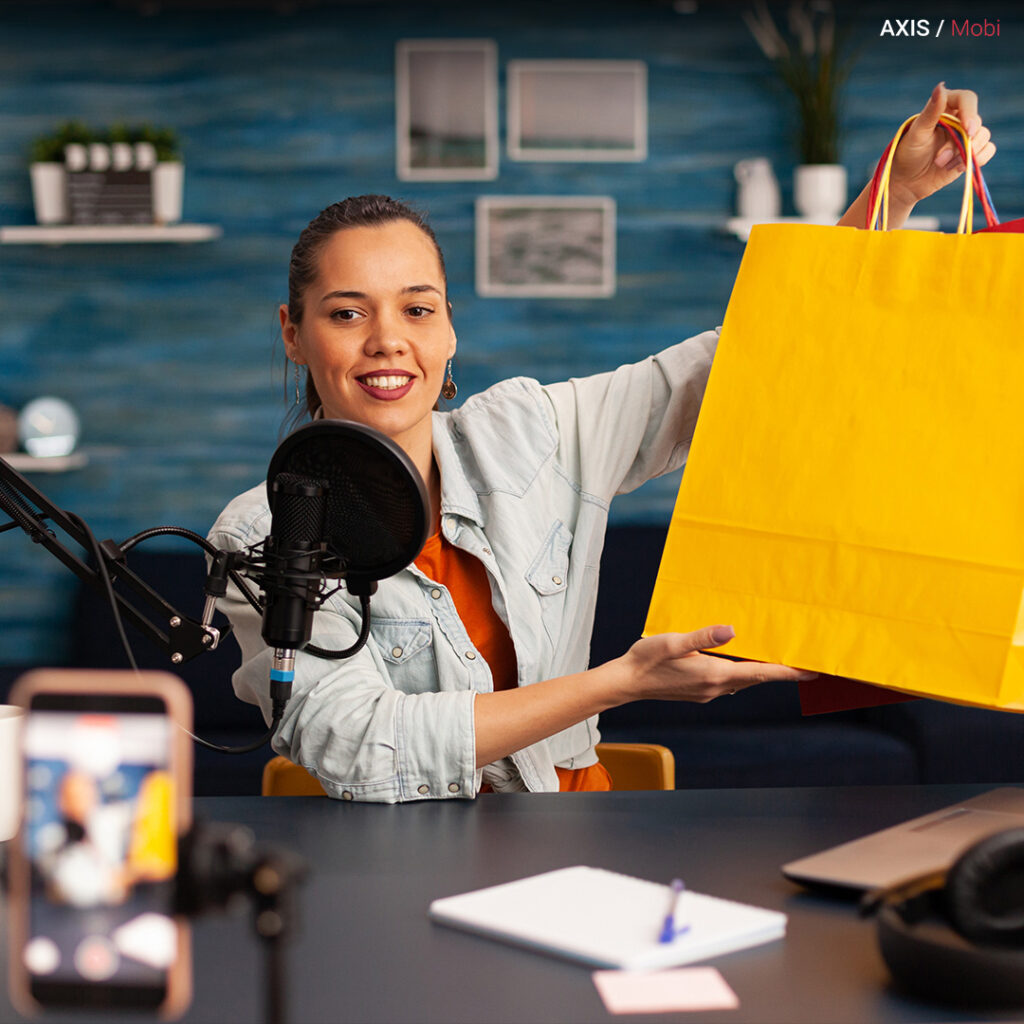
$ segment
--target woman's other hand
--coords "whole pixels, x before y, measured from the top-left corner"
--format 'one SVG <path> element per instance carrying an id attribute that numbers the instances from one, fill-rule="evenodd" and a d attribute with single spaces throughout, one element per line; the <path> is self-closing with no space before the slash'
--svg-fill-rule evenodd
<path id="1" fill-rule="evenodd" d="M 662 633 L 643 638 L 636 642 L 622 658 L 636 692 L 632 699 L 682 700 L 705 703 L 716 698 L 762 682 L 789 680 L 806 680 L 816 677 L 816 673 L 775 664 L 749 661 L 734 661 L 702 652 L 725 645 L 735 634 L 730 626 L 715 625 L 689 633 Z"/>
<path id="2" fill-rule="evenodd" d="M 510 689 L 475 695 L 474 720 L 477 768 L 613 707 L 636 700 L 653 699 L 705 702 L 765 681 L 813 679 L 818 674 L 773 664 L 749 661 L 735 661 L 702 652 L 729 642 L 735 634 L 730 626 L 717 625 L 689 633 L 665 633 L 640 639 L 623 655 L 593 669 Z"/>
<path id="3" fill-rule="evenodd" d="M 983 123 L 978 112 L 978 95 L 970 90 L 949 90 L 940 82 L 934 89 L 928 102 L 909 127 L 898 144 L 892 167 L 890 190 L 892 196 L 897 202 L 911 206 L 954 181 L 966 168 L 951 137 L 938 123 L 942 113 L 958 116 L 970 138 L 974 160 L 980 166 L 985 165 L 997 151 L 989 130 Z"/>

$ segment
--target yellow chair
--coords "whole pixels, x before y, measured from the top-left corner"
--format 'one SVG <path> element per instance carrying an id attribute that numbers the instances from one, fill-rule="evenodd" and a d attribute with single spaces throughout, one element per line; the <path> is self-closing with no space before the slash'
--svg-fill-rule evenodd
<path id="1" fill-rule="evenodd" d="M 320 783 L 302 767 L 291 762 L 282 756 L 276 756 L 264 765 L 262 777 L 262 796 L 323 796 L 327 795 Z"/>
<path id="2" fill-rule="evenodd" d="M 599 760 L 612 776 L 614 791 L 639 790 L 673 790 L 675 786 L 675 764 L 673 752 L 663 745 L 648 743 L 599 743 L 596 748 Z"/>
<path id="3" fill-rule="evenodd" d="M 599 759 L 613 777 L 614 790 L 671 790 L 675 788 L 675 769 L 674 756 L 668 748 L 657 744 L 637 743 L 600 743 L 596 748 Z M 303 768 L 280 756 L 276 756 L 264 766 L 262 781 L 262 796 L 307 796 L 326 795 L 320 783 Z"/>

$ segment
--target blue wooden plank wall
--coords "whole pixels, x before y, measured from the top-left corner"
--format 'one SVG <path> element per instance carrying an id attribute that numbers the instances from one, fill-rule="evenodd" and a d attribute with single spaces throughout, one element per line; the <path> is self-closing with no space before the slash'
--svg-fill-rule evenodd
<path id="1" fill-rule="evenodd" d="M 81 412 L 88 468 L 34 480 L 56 503 L 84 515 L 100 537 L 123 538 L 145 527 L 171 522 L 205 532 L 225 502 L 263 476 L 285 413 L 284 363 L 276 328 L 276 305 L 285 297 L 287 256 L 300 228 L 323 206 L 346 195 L 380 190 L 427 206 L 447 256 L 460 346 L 457 371 L 461 398 L 512 374 L 530 374 L 545 381 L 611 368 L 721 322 L 743 246 L 720 229 L 734 205 L 733 164 L 742 157 L 768 155 L 782 180 L 786 204 L 794 158 L 787 103 L 740 18 L 741 4 L 679 4 L 622 0 L 490 3 L 443 2 L 300 5 L 289 15 L 266 9 L 173 9 L 149 16 L 106 2 L 7 4 L 0 12 L 0 223 L 32 222 L 26 155 L 31 139 L 66 117 L 101 125 L 120 120 L 173 125 L 183 136 L 187 168 L 185 219 L 222 225 L 223 240 L 199 245 L 0 247 L 0 402 L 18 408 L 38 394 L 61 394 Z M 505 62 L 515 58 L 613 58 L 645 60 L 649 71 L 649 158 L 641 164 L 514 163 L 502 155 L 499 177 L 491 182 L 427 184 L 398 182 L 394 168 L 394 45 L 402 37 L 487 37 L 497 41 L 503 137 Z M 992 6 L 984 16 L 1001 21 L 998 38 L 881 37 L 892 4 L 860 4 L 840 9 L 859 54 L 846 93 L 843 157 L 855 192 L 897 123 L 920 107 L 936 80 L 977 88 L 1001 149 L 987 176 L 1003 216 L 1024 214 L 1024 78 L 1024 20 L 1015 5 Z M 485 194 L 601 194 L 618 203 L 618 290 L 612 299 L 480 299 L 473 289 L 473 200 Z M 19 533 L 0 534 L 0 662 L 61 661 L 72 577 Z M 673 477 L 619 500 L 616 521 L 667 521 L 677 483 Z M 956 203 L 945 196 L 924 210 L 950 216 Z M 928 11 L 933 27 L 944 11 Z"/>

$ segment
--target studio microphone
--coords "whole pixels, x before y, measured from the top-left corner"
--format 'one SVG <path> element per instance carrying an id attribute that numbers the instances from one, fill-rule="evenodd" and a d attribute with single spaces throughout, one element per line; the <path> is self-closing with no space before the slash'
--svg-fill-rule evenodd
<path id="1" fill-rule="evenodd" d="M 193 531 L 171 525 L 148 528 L 121 542 L 98 541 L 82 518 L 58 508 L 0 456 L 0 511 L 12 521 L 0 524 L 0 533 L 18 527 L 109 600 L 129 660 L 134 664 L 121 616 L 168 653 L 174 666 L 215 648 L 224 634 L 212 625 L 217 603 L 228 593 L 229 580 L 262 618 L 262 636 L 274 653 L 270 689 L 274 714 L 269 733 L 257 743 L 235 748 L 221 747 L 195 737 L 198 743 L 229 753 L 244 753 L 258 748 L 273 736 L 291 691 L 297 649 L 321 658 L 351 658 L 369 639 L 371 598 L 378 581 L 396 574 L 415 560 L 428 536 L 430 505 L 427 490 L 413 462 L 396 443 L 372 427 L 347 421 L 324 419 L 299 428 L 283 440 L 272 457 L 266 481 L 272 528 L 265 539 L 244 549 L 219 549 Z M 201 622 L 182 614 L 127 567 L 125 555 L 143 540 L 164 535 L 184 536 L 205 550 L 210 560 Z M 325 650 L 310 643 L 314 613 L 342 588 L 360 604 L 362 619 L 357 641 L 345 650 Z M 57 537 L 56 527 L 94 556 L 89 565 Z M 112 587 L 115 580 L 129 592 L 127 596 Z M 259 593 L 254 592 L 245 579 L 258 583 Z"/>
<path id="2" fill-rule="evenodd" d="M 261 586 L 265 595 L 261 636 L 274 653 L 269 680 L 274 720 L 282 715 L 293 685 L 295 652 L 309 641 L 323 577 L 321 564 L 325 543 L 324 539 L 327 485 L 324 481 L 293 472 L 280 472 L 268 483 L 272 513 L 271 529 L 263 544 Z"/>
<path id="3" fill-rule="evenodd" d="M 321 566 L 325 544 L 326 482 L 296 473 L 282 472 L 270 483 L 273 496 L 271 530 L 264 543 L 264 583 L 266 599 L 262 622 L 262 637 L 269 647 L 295 650 L 302 647 L 310 639 L 313 614 L 322 577 Z"/>
<path id="4" fill-rule="evenodd" d="M 343 420 L 318 420 L 294 431 L 278 446 L 268 467 L 267 490 L 272 529 L 260 547 L 248 558 L 242 572 L 258 582 L 263 593 L 262 638 L 273 651 L 270 683 L 275 719 L 290 696 L 296 651 L 302 649 L 318 657 L 333 659 L 352 657 L 368 641 L 370 625 L 370 599 L 379 581 L 401 571 L 417 557 L 428 535 L 430 501 L 424 484 L 409 456 L 394 442 L 371 427 Z M 326 650 L 310 643 L 314 613 L 341 586 L 360 602 L 362 622 L 356 643 L 344 650 Z M 342 581 L 331 591 L 328 581 Z"/>

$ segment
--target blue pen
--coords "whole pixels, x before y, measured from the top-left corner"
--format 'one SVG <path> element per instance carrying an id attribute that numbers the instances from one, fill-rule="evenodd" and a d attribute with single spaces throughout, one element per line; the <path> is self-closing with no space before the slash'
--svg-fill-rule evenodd
<path id="1" fill-rule="evenodd" d="M 676 917 L 679 901 L 685 887 L 682 879 L 674 879 L 669 886 L 671 892 L 669 906 L 664 920 L 659 938 L 659 943 L 666 944 L 671 942 L 676 938 L 689 930 L 689 924 L 677 925 Z"/>

